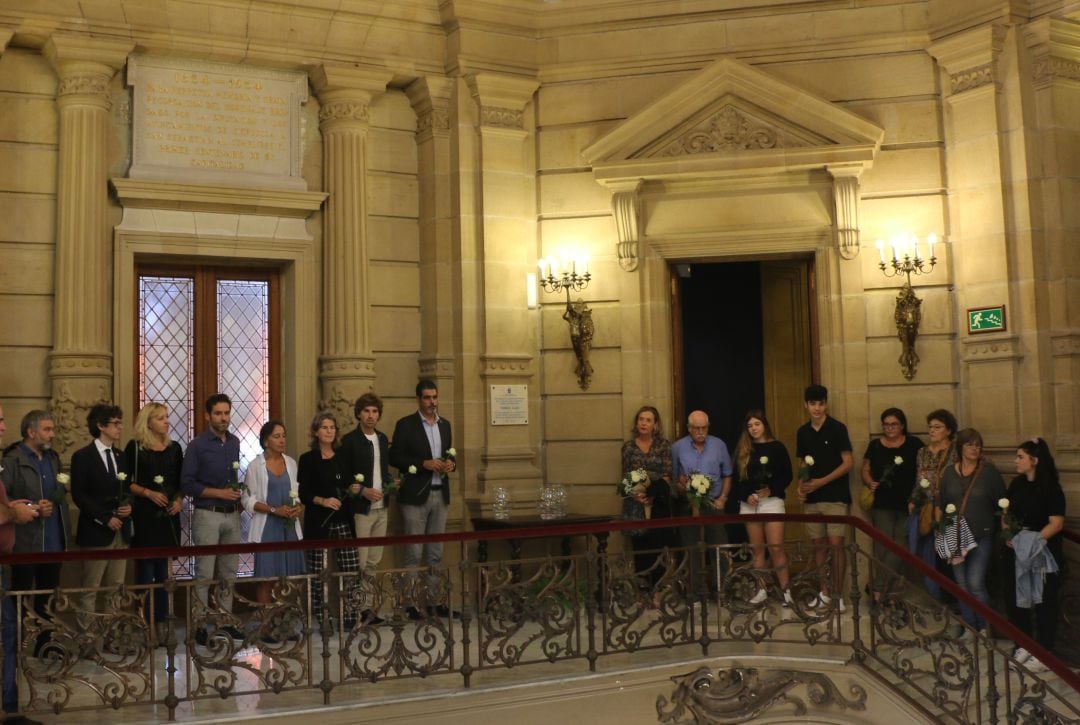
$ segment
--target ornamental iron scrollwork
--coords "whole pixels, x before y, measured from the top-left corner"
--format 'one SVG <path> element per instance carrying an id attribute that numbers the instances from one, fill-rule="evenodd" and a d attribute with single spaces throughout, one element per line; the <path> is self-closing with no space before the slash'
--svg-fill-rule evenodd
<path id="1" fill-rule="evenodd" d="M 586 595 L 585 578 L 579 575 L 573 559 L 547 559 L 541 561 L 531 576 L 521 580 L 517 573 L 521 565 L 530 566 L 534 562 L 484 564 L 479 569 L 479 598 L 477 618 L 479 653 L 479 667 L 511 666 L 540 661 L 552 662 L 581 656 L 580 619 Z"/>
<path id="2" fill-rule="evenodd" d="M 359 617 L 354 626 L 340 632 L 340 656 L 344 680 L 364 680 L 372 682 L 389 677 L 426 676 L 454 670 L 453 645 L 455 634 L 453 619 L 436 615 L 436 607 L 450 607 L 450 581 L 447 569 L 428 569 L 420 570 L 393 570 L 362 576 L 358 587 L 349 582 L 358 574 L 340 574 L 337 578 L 343 608 L 386 612 L 386 622 L 376 626 L 369 618 Z M 409 619 L 408 612 L 411 607 L 422 616 L 417 620 Z"/>
<path id="3" fill-rule="evenodd" d="M 808 713 L 807 701 L 817 709 L 851 710 L 861 712 L 866 710 L 867 691 L 857 684 L 849 685 L 850 698 L 845 696 L 826 674 L 791 670 L 764 670 L 735 666 L 725 670 L 721 669 L 714 675 L 708 668 L 702 667 L 688 674 L 670 678 L 676 685 L 670 701 L 663 695 L 658 696 L 656 703 L 658 723 L 744 723 L 782 708 L 787 716 L 802 717 Z M 804 691 L 805 700 L 797 695 Z"/>
<path id="4" fill-rule="evenodd" d="M 695 641 L 696 626 L 690 560 L 682 550 L 664 549 L 656 553 L 655 559 L 642 570 L 635 569 L 634 556 L 628 554 L 609 558 L 604 569 L 606 596 L 603 614 L 603 652 L 621 651 L 632 652 L 645 648 L 666 647 Z M 652 552 L 637 552 L 638 556 Z"/>

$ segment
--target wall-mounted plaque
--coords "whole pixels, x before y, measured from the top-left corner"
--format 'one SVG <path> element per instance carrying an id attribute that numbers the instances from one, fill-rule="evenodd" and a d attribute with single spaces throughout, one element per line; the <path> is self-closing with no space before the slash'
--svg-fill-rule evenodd
<path id="1" fill-rule="evenodd" d="M 518 385 L 490 385 L 490 396 L 491 424 L 496 426 L 503 425 L 528 425 L 528 385 Z"/>
<path id="2" fill-rule="evenodd" d="M 993 332 L 1006 332 L 1006 324 L 1005 305 L 999 305 L 989 307 L 973 308 L 967 309 L 967 326 L 969 334 L 975 334 Z"/>
<path id="3" fill-rule="evenodd" d="M 301 175 L 300 106 L 308 99 L 308 79 L 305 73 L 155 56 L 132 56 L 127 66 L 127 84 L 133 87 L 132 163 L 129 178 L 200 184 L 215 184 L 307 190 Z"/>

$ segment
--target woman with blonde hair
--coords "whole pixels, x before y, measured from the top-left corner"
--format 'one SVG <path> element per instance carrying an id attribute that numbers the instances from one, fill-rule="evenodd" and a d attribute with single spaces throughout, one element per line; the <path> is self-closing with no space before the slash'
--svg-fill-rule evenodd
<path id="1" fill-rule="evenodd" d="M 175 547 L 180 545 L 180 511 L 183 505 L 180 482 L 183 454 L 179 443 L 169 438 L 169 410 L 162 403 L 152 402 L 143 406 L 133 424 L 133 438 L 125 447 L 125 456 L 131 471 L 129 490 L 133 497 L 132 519 L 135 528 L 130 548 Z M 165 558 L 136 559 L 136 584 L 164 584 L 169 578 L 169 559 Z M 159 586 L 147 599 L 146 620 L 156 622 L 157 643 L 164 644 L 168 600 L 164 586 Z M 151 620 L 151 598 L 153 603 Z"/>
<path id="2" fill-rule="evenodd" d="M 785 490 L 792 480 L 791 456 L 782 442 L 776 440 L 763 410 L 753 409 L 745 415 L 743 428 L 735 452 L 735 463 L 738 479 L 734 494 L 740 502 L 740 515 L 785 513 Z M 792 602 L 789 587 L 788 561 L 784 547 L 784 521 L 769 521 L 762 523 L 747 523 L 746 527 L 753 554 L 753 568 L 759 571 L 765 570 L 767 541 L 769 557 L 786 606 Z M 763 603 L 769 594 L 762 585 L 749 601 L 753 605 Z"/>

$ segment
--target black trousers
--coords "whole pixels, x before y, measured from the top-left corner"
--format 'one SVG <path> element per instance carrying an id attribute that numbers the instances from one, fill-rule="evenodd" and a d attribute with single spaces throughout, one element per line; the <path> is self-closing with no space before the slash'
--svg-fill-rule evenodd
<path id="1" fill-rule="evenodd" d="M 38 589 L 54 590 L 59 584 L 61 567 L 61 563 L 46 563 L 42 564 L 30 564 L 12 565 L 12 579 L 11 587 L 12 591 L 26 591 Z M 51 592 L 42 594 L 34 595 L 34 608 L 38 615 L 47 619 L 46 608 Z"/>

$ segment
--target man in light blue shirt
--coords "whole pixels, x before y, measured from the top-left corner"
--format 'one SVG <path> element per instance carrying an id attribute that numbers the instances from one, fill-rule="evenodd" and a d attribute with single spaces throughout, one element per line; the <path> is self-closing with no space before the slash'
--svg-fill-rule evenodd
<path id="1" fill-rule="evenodd" d="M 676 441 L 672 446 L 673 469 L 672 474 L 675 490 L 673 505 L 673 516 L 691 516 L 691 507 L 686 494 L 690 474 L 701 473 L 711 477 L 712 483 L 708 496 L 713 502 L 715 513 L 722 513 L 730 493 L 732 484 L 732 462 L 726 445 L 720 438 L 709 435 L 709 419 L 705 411 L 695 410 L 688 417 L 688 435 Z M 720 524 L 708 524 L 701 527 L 687 526 L 679 528 L 680 546 L 693 547 L 699 543 L 700 529 L 704 529 L 706 545 L 726 543 Z M 703 509 L 702 514 L 707 515 L 712 512 Z M 715 557 L 710 553 L 710 562 Z"/>

